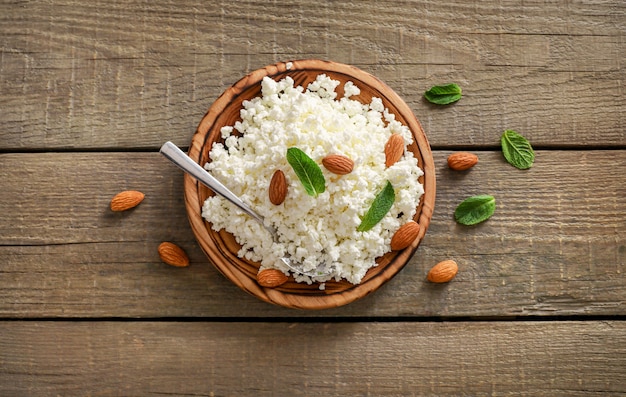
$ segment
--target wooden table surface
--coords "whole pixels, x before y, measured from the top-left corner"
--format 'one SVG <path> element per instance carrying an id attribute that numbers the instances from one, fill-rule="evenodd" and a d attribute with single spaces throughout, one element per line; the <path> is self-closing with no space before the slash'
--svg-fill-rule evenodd
<path id="1" fill-rule="evenodd" d="M 626 395 L 626 2 L 585 0 L 564 1 L 320 1 L 1 1 L 0 19 L 0 396 L 128 395 L 265 396 L 543 395 L 548 396 Z M 187 221 L 183 196 L 183 175 L 157 152 L 167 139 L 186 149 L 203 114 L 225 89 L 247 73 L 275 62 L 309 58 L 332 60 L 356 66 L 382 79 L 406 101 L 423 125 L 433 150 L 437 175 L 436 210 L 425 238 L 409 264 L 377 292 L 341 308 L 317 311 L 287 309 L 263 302 L 237 288 L 214 268 L 197 245 Z M 493 194 L 498 206 L 493 218 L 473 228 L 456 225 L 452 214 L 459 201 L 474 194 Z M 527 136 L 537 153 L 532 169 L 521 171 L 504 162 L 498 139 L 507 128 Z M 422 94 L 432 85 L 457 82 L 465 94 L 457 104 L 441 107 L 428 104 Z M 167 240 L 182 246 L 192 259 L 189 268 L 175 268 L 160 262 L 156 246 Z M 115 193 L 130 189 L 144 191 L 146 200 L 132 212 L 112 213 L 108 205 Z M 445 258 L 459 262 L 459 275 L 445 286 L 425 281 L 429 268 Z M 478 154 L 480 161 L 470 172 L 458 173 L 447 169 L 446 156 L 461 149 Z"/>

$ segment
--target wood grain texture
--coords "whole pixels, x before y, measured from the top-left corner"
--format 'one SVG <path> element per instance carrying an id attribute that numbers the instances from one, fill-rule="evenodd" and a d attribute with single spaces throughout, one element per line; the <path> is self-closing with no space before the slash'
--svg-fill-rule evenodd
<path id="1" fill-rule="evenodd" d="M 591 1 L 560 2 L 520 1 L 501 3 L 459 4 L 449 1 L 363 1 L 358 4 L 327 1 L 316 2 L 216 1 L 142 2 L 138 1 L 86 2 L 70 0 L 49 2 L 39 1 L 4 3 L 0 15 L 0 90 L 2 94 L 0 151 L 119 148 L 157 148 L 167 139 L 185 147 L 205 111 L 222 91 L 249 71 L 280 61 L 308 58 L 326 59 L 354 65 L 381 78 L 402 96 L 424 125 L 432 145 L 440 148 L 466 146 L 493 147 L 504 129 L 517 129 L 541 147 L 572 146 L 625 147 L 626 72 L 623 61 L 626 50 L 626 7 L 623 2 Z M 444 109 L 427 104 L 421 96 L 430 86 L 452 81 L 461 84 L 465 95 L 458 104 Z"/>
<path id="2" fill-rule="evenodd" d="M 626 173 L 614 171 L 626 167 L 626 152 L 619 150 L 538 151 L 536 164 L 528 171 L 519 171 L 505 162 L 500 152 L 477 152 L 480 162 L 470 171 L 459 173 L 447 169 L 447 151 L 434 151 L 437 180 L 436 206 L 429 230 L 411 262 L 392 280 L 374 294 L 343 308 L 317 312 L 294 311 L 263 303 L 239 290 L 212 267 L 195 242 L 185 215 L 182 173 L 157 153 L 60 153 L 0 154 L 0 178 L 5 183 L 0 191 L 0 263 L 0 317 L 174 317 L 434 316 L 619 315 L 626 314 L 626 243 Z M 497 212 L 485 223 L 470 228 L 457 225 L 452 218 L 453 210 L 466 196 L 485 193 L 496 196 Z M 160 263 L 156 249 L 161 241 L 173 241 L 185 249 L 193 262 L 189 268 L 179 269 Z M 429 285 L 424 278 L 431 266 L 444 259 L 457 260 L 460 272 L 449 285 Z M 126 213 L 110 213 L 109 200 L 121 190 L 136 189 L 147 194 L 140 206 Z"/>
<path id="3" fill-rule="evenodd" d="M 626 396 L 626 136 L 626 2 L 601 0 L 520 0 L 465 2 L 446 0 L 287 1 L 111 0 L 9 0 L 0 3 L 0 396 L 138 395 L 253 396 L 396 396 L 439 395 L 496 396 Z M 355 66 L 380 78 L 402 97 L 420 121 L 434 150 L 437 180 L 436 206 L 429 230 L 411 262 L 377 292 L 345 307 L 319 311 L 292 310 L 267 304 L 240 290 L 213 267 L 197 244 L 186 217 L 182 173 L 155 152 L 167 139 L 186 149 L 206 110 L 225 89 L 250 71 L 281 61 L 308 58 L 331 60 Z M 534 168 L 522 172 L 503 162 L 498 141 L 504 129 L 514 129 L 528 137 L 538 151 Z M 485 193 L 496 196 L 497 211 L 488 222 L 469 228 L 455 224 L 452 211 L 466 196 Z M 455 105 L 440 107 L 428 104 L 421 96 L 431 85 L 458 82 L 465 96 Z M 189 268 L 175 268 L 160 262 L 156 248 L 164 240 L 183 246 L 192 260 Z M 425 280 L 429 267 L 446 258 L 459 262 L 459 274 L 447 285 L 432 285 Z M 109 211 L 109 202 L 117 192 L 129 189 L 141 190 L 147 197 L 137 208 L 122 214 Z M 458 174 L 446 168 L 446 155 L 459 149 L 477 152 L 480 162 L 472 170 Z"/>
<path id="4" fill-rule="evenodd" d="M 5 395 L 69 396 L 78 395 L 105 396 L 113 395 L 242 396 L 403 396 L 441 395 L 472 396 L 618 396 L 626 394 L 626 323 L 605 321 L 571 322 L 386 323 L 245 323 L 111 322 L 0 322 L 0 394 Z"/>

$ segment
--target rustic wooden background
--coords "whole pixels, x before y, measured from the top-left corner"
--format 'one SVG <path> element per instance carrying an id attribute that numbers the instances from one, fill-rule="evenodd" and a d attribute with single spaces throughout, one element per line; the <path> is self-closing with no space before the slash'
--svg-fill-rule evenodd
<path id="1" fill-rule="evenodd" d="M 534 395 L 557 396 L 626 395 L 626 5 L 625 1 L 555 0 L 458 2 L 446 1 L 135 1 L 9 1 L 0 1 L 0 395 L 140 395 L 267 396 Z M 240 291 L 213 268 L 196 244 L 186 218 L 182 194 L 182 174 L 157 153 L 161 144 L 169 139 L 185 149 L 201 117 L 221 92 L 248 72 L 274 62 L 314 57 L 352 64 L 379 77 L 400 94 L 416 113 L 429 137 L 437 167 L 437 201 L 429 232 L 409 265 L 373 295 L 338 309 L 307 312 L 272 306 Z M 451 217 L 456 205 L 468 195 L 494 194 L 498 206 L 494 217 L 477 227 L 459 227 Z M 538 151 L 535 166 L 522 172 L 503 161 L 498 140 L 505 128 L 524 134 Z M 464 89 L 464 99 L 448 107 L 432 106 L 421 97 L 430 86 L 454 81 Z M 161 263 L 155 248 L 164 240 L 176 242 L 190 254 L 192 266 L 180 270 Z M 460 264 L 459 275 L 448 285 L 430 285 L 424 277 L 431 266 L 450 257 Z M 107 208 L 112 195 L 127 189 L 143 190 L 147 199 L 128 213 L 113 213 Z M 481 162 L 468 173 L 447 170 L 446 155 L 461 148 L 478 154 Z"/>

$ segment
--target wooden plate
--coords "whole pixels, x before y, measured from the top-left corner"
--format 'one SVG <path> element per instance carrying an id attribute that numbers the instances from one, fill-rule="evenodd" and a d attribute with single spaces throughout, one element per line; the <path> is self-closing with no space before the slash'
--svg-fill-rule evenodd
<path id="1" fill-rule="evenodd" d="M 202 166 L 208 161 L 208 154 L 213 143 L 221 139 L 221 126 L 232 125 L 239 119 L 243 101 L 261 95 L 261 80 L 266 76 L 279 80 L 291 75 L 297 85 L 305 87 L 321 73 L 341 82 L 336 91 L 340 98 L 343 94 L 343 84 L 348 81 L 355 83 L 361 90 L 360 96 L 350 98 L 369 103 L 372 97 L 379 97 L 396 119 L 409 127 L 414 137 L 414 143 L 409 146 L 424 173 L 420 180 L 424 187 L 424 192 L 414 219 L 421 226 L 419 235 L 413 244 L 401 251 L 393 251 L 377 259 L 379 265 L 370 269 L 359 285 L 353 285 L 346 281 L 336 282 L 332 281 L 326 282 L 325 290 L 320 290 L 318 284 L 307 285 L 291 280 L 277 288 L 271 289 L 259 286 L 255 280 L 259 264 L 238 258 L 236 254 L 239 248 L 232 235 L 224 231 L 214 232 L 201 215 L 202 204 L 213 192 L 185 173 L 184 185 L 186 208 L 192 229 L 200 246 L 217 269 L 240 288 L 264 301 L 291 308 L 310 309 L 332 308 L 347 304 L 368 295 L 390 279 L 403 268 L 415 252 L 427 229 L 434 209 L 435 193 L 435 168 L 429 144 L 421 126 L 409 107 L 391 88 L 375 77 L 353 66 L 320 60 L 299 60 L 287 63 L 278 63 L 250 73 L 224 92 L 210 108 L 201 121 L 192 139 L 188 155 Z"/>

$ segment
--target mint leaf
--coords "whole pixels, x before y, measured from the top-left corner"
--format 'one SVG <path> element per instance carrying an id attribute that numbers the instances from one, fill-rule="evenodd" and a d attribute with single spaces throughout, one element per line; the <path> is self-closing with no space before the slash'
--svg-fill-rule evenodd
<path id="1" fill-rule="evenodd" d="M 451 83 L 444 85 L 437 85 L 430 88 L 424 95 L 427 100 L 432 103 L 442 105 L 446 105 L 458 101 L 462 96 L 462 92 L 460 87 L 457 84 Z"/>
<path id="2" fill-rule="evenodd" d="M 495 197 L 488 195 L 476 195 L 478 196 L 473 196 L 466 199 L 458 205 L 454 213 L 455 220 L 459 223 L 465 225 L 474 225 L 490 218 L 495 211 L 496 206 Z"/>
<path id="3" fill-rule="evenodd" d="M 362 219 L 361 223 L 356 230 L 362 232 L 372 229 L 387 213 L 391 208 L 395 200 L 395 193 L 393 187 L 389 181 L 388 181 L 383 189 L 375 198 L 368 211 Z"/>
<path id="4" fill-rule="evenodd" d="M 317 163 L 301 150 L 295 147 L 292 147 L 287 150 L 286 158 L 303 185 L 308 195 L 316 197 L 325 191 L 325 179 L 321 169 Z"/>
<path id="5" fill-rule="evenodd" d="M 518 133 L 512 130 L 505 130 L 501 138 L 502 151 L 505 158 L 509 163 L 519 169 L 529 169 L 533 164 L 535 156 L 532 146 L 527 139 Z"/>

